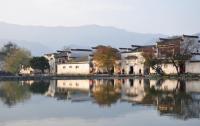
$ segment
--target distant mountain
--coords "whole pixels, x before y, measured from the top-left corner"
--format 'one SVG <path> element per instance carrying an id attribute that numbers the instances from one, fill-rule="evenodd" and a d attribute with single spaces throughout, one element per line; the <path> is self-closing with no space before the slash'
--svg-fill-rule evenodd
<path id="1" fill-rule="evenodd" d="M 108 27 L 95 25 L 82 26 L 78 27 L 55 27 L 33 26 L 25 26 L 21 25 L 11 24 L 0 22 L 0 44 L 5 42 L 7 41 L 11 41 L 15 42 L 21 46 L 22 46 L 31 50 L 34 56 L 35 55 L 40 55 L 47 52 L 56 50 L 61 49 L 65 46 L 77 48 L 87 48 L 93 46 L 95 46 L 101 44 L 106 45 L 110 45 L 116 47 L 130 47 L 130 45 L 135 44 L 143 45 L 148 44 L 152 44 L 160 37 L 166 37 L 165 35 L 159 34 L 145 34 L 141 33 L 129 32 L 125 30 L 112 27 Z"/>

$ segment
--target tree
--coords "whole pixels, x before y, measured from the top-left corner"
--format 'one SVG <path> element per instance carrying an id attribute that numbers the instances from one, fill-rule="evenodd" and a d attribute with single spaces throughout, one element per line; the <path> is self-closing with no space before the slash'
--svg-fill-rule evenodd
<path id="1" fill-rule="evenodd" d="M 196 52 L 196 50 L 198 50 L 200 46 L 199 47 L 199 43 L 196 44 L 196 40 L 195 42 L 193 39 L 189 39 L 185 42 L 184 42 L 180 48 L 180 51 L 174 52 L 175 53 L 170 53 L 166 54 L 168 58 L 167 57 L 166 62 L 171 62 L 176 69 L 178 75 L 182 73 L 183 72 L 185 72 L 180 69 L 183 67 L 184 67 L 185 62 L 192 58 L 192 53 Z"/>
<path id="2" fill-rule="evenodd" d="M 31 54 L 28 50 L 20 48 L 16 48 L 12 50 L 5 58 L 5 62 L 4 67 L 5 71 L 13 73 L 15 73 L 19 72 L 21 65 L 27 66 L 29 65 L 29 61 L 31 57 Z"/>
<path id="3" fill-rule="evenodd" d="M 111 73 L 111 72 L 116 64 L 116 61 L 119 60 L 120 60 L 121 56 L 120 58 L 120 54 L 118 50 L 109 46 L 97 46 L 97 48 L 95 52 L 94 53 L 94 57 L 95 65 L 100 68 L 108 70 L 106 71 L 110 73 Z"/>
<path id="4" fill-rule="evenodd" d="M 49 69 L 50 67 L 48 61 L 45 57 L 33 57 L 30 61 L 30 66 L 34 69 L 38 69 L 42 71 L 43 74 L 45 69 Z"/>
<path id="5" fill-rule="evenodd" d="M 15 51 L 18 47 L 15 43 L 11 42 L 8 42 L 8 43 L 4 45 L 1 49 L 1 53 L 5 55 L 6 56 L 11 54 L 11 52 L 12 54 L 14 50 Z"/>
<path id="6" fill-rule="evenodd" d="M 146 53 L 148 52 L 143 52 L 142 55 L 145 59 L 144 64 L 145 66 L 150 67 L 154 70 L 155 70 L 156 73 L 160 75 L 164 75 L 164 71 L 162 70 L 161 63 L 162 65 L 162 60 L 157 58 L 154 54 L 155 53 L 151 52 Z"/>

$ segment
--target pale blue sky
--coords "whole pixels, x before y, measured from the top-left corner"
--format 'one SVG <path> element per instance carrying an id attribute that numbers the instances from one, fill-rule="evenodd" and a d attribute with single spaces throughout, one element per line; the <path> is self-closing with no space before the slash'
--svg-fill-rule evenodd
<path id="1" fill-rule="evenodd" d="M 195 33 L 200 32 L 200 0 L 0 0 L 0 21 L 17 24 L 30 25 L 57 26 L 76 26 L 94 24 L 106 26 L 112 26 L 125 29 L 131 31 L 135 32 L 148 33 L 159 33 L 171 35 L 174 34 L 191 34 Z"/>

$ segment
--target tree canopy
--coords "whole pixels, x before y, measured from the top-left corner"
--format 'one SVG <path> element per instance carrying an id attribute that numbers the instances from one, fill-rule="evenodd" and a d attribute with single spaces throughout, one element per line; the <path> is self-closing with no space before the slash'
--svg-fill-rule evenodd
<path id="1" fill-rule="evenodd" d="M 44 72 L 45 69 L 49 69 L 50 65 L 49 67 L 49 63 L 48 60 L 44 57 L 33 57 L 30 61 L 30 66 L 34 69 L 38 69 L 42 71 L 43 74 Z"/>
<path id="2" fill-rule="evenodd" d="M 117 60 L 120 60 L 121 56 L 120 58 L 120 54 L 118 50 L 109 46 L 104 46 L 100 45 L 102 46 L 97 46 L 97 48 L 95 52 L 94 53 L 94 61 L 96 61 L 96 64 L 95 65 L 100 68 L 105 68 L 108 72 L 112 72 L 110 71 L 113 70 L 114 65 L 115 65 Z"/>
<path id="3" fill-rule="evenodd" d="M 15 73 L 19 72 L 21 65 L 27 66 L 29 65 L 29 61 L 31 57 L 31 53 L 28 50 L 20 48 L 16 48 L 14 49 L 6 55 L 4 63 L 4 70 L 8 72 Z"/>

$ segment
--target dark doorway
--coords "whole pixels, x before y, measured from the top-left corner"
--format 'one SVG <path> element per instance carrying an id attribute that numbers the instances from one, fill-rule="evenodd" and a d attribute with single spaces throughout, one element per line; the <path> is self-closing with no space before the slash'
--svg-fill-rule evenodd
<path id="1" fill-rule="evenodd" d="M 123 68 L 122 70 L 122 74 L 125 74 L 125 70 Z"/>
<path id="2" fill-rule="evenodd" d="M 141 69 L 139 69 L 139 75 L 143 74 L 142 73 Z"/>
<path id="3" fill-rule="evenodd" d="M 130 66 L 129 74 L 133 74 L 133 66 Z"/>
<path id="4" fill-rule="evenodd" d="M 185 64 L 183 62 L 180 66 L 180 72 L 181 74 L 185 73 Z"/>

